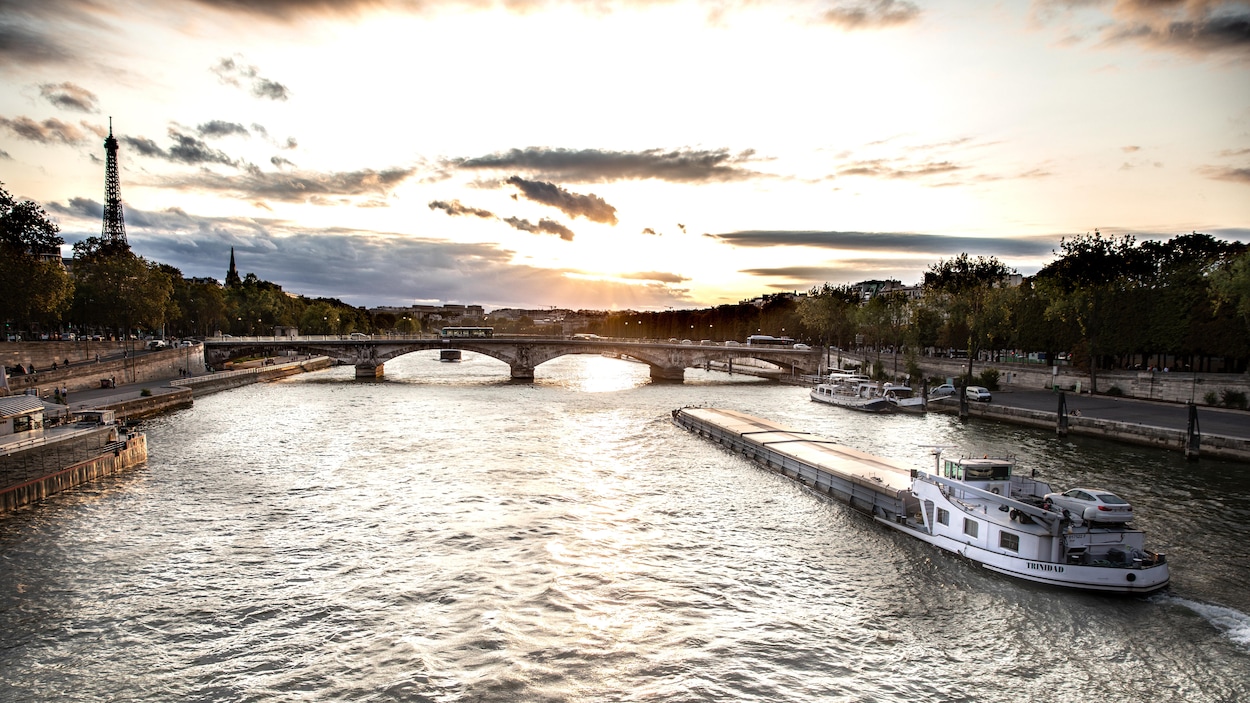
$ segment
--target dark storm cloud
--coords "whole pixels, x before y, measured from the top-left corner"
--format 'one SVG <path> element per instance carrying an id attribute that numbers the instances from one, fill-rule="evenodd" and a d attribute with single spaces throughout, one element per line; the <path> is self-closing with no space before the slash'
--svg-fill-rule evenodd
<path id="1" fill-rule="evenodd" d="M 459 216 L 470 215 L 486 219 L 495 219 L 496 215 L 489 211 L 474 207 L 464 205 L 458 200 L 452 200 L 450 201 L 431 201 L 427 206 L 432 210 L 440 209 L 452 216 Z"/>
<path id="2" fill-rule="evenodd" d="M 585 195 L 574 193 L 549 182 L 529 181 L 513 175 L 506 182 L 517 187 L 523 196 L 532 201 L 557 208 L 572 218 L 583 217 L 591 221 L 614 225 L 618 222 L 615 208 L 598 196 L 593 194 Z"/>
<path id="3" fill-rule="evenodd" d="M 98 100 L 97 96 L 88 90 L 69 82 L 57 84 L 46 83 L 39 86 L 41 96 L 55 106 L 63 109 L 88 113 L 98 112 L 97 104 Z"/>
<path id="4" fill-rule="evenodd" d="M 219 77 L 220 82 L 242 88 L 245 81 L 250 88 L 251 93 L 256 97 L 285 101 L 290 97 L 290 90 L 282 84 L 259 75 L 259 69 L 255 66 L 244 63 L 241 56 L 222 57 L 210 70 Z"/>
<path id="5" fill-rule="evenodd" d="M 599 183 L 619 181 L 652 179 L 683 183 L 705 183 L 739 181 L 765 175 L 741 167 L 753 157 L 753 151 L 748 150 L 735 155 L 726 150 L 664 150 L 656 149 L 633 152 L 607 151 L 594 149 L 578 150 L 537 147 L 531 147 L 448 163 L 450 167 L 468 170 L 518 170 L 539 175 L 548 180 L 583 183 Z"/>
<path id="6" fill-rule="evenodd" d="M 866 0 L 848 1 L 844 0 L 836 3 L 822 13 L 821 18 L 826 22 L 850 30 L 881 28 L 909 23 L 919 19 L 922 10 L 912 3 L 899 0 Z"/>
<path id="7" fill-rule="evenodd" d="M 87 138 L 87 132 L 74 125 L 51 117 L 41 122 L 23 116 L 15 119 L 0 117 L 0 127 L 4 128 L 20 138 L 44 144 L 60 143 L 74 145 L 84 142 Z"/>
<path id="8" fill-rule="evenodd" d="M 734 246 L 752 248 L 780 246 L 801 246 L 825 249 L 890 252 L 904 252 L 910 255 L 929 256 L 948 256 L 963 253 L 1003 256 L 1037 256 L 1051 253 L 1060 240 L 1058 236 L 1018 238 L 1004 237 L 987 238 L 909 233 L 827 231 L 761 231 L 757 230 L 703 235 L 717 241 Z"/>
<path id="9" fill-rule="evenodd" d="M 155 180 L 156 185 L 178 189 L 214 191 L 228 193 L 247 199 L 264 199 L 288 202 L 307 202 L 317 204 L 332 204 L 326 199 L 366 195 L 385 195 L 413 174 L 414 168 L 368 169 L 343 172 L 310 172 L 304 171 L 273 173 L 263 172 L 251 166 L 240 173 L 228 176 L 205 171 L 195 173 L 161 177 Z"/>
<path id="10" fill-rule="evenodd" d="M 197 126 L 196 131 L 199 136 L 210 138 L 221 137 L 233 135 L 250 136 L 250 133 L 246 127 L 241 124 L 217 120 L 213 120 Z"/>
<path id="11" fill-rule="evenodd" d="M 502 220 L 517 229 L 526 232 L 555 234 L 565 241 L 572 241 L 575 235 L 569 228 L 558 222 L 543 218 L 536 224 L 532 223 L 525 219 L 509 217 Z"/>

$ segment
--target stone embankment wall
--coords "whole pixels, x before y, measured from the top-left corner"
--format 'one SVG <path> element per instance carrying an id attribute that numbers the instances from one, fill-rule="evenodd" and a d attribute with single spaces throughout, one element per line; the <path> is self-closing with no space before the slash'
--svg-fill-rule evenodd
<path id="1" fill-rule="evenodd" d="M 129 435 L 118 440 L 116 428 L 101 427 L 99 432 L 60 443 L 56 446 L 30 450 L 0 458 L 0 514 L 38 501 L 71 487 L 144 463 L 147 458 L 146 436 L 141 434 Z"/>
<path id="2" fill-rule="evenodd" d="M 1101 393 L 1108 393 L 1114 386 L 1125 397 L 1161 401 L 1185 403 L 1191 400 L 1200 406 L 1206 404 L 1207 393 L 1213 393 L 1218 401 L 1225 391 L 1240 392 L 1250 396 L 1250 374 L 1214 374 L 1183 372 L 1166 372 L 1108 371 L 1098 373 L 1098 388 Z M 999 387 L 1003 390 L 1010 390 L 1014 387 L 1032 390 L 1052 388 L 1052 383 L 1065 391 L 1075 391 L 1078 387 L 1082 393 L 1090 393 L 1091 381 L 1088 374 L 1069 366 L 1059 366 L 1057 374 L 1050 365 L 976 361 L 973 368 L 974 377 L 989 367 L 1000 371 Z M 918 362 L 925 376 L 959 378 L 966 368 L 967 360 L 920 357 Z M 888 373 L 894 369 L 893 355 L 882 354 L 881 363 Z M 905 374 L 906 360 L 901 354 L 898 361 L 899 372 Z M 875 361 L 875 355 L 867 360 Z"/>
<path id="3" fill-rule="evenodd" d="M 40 397 L 50 397 L 55 389 L 66 387 L 71 392 L 100 388 L 102 379 L 113 379 L 117 385 L 164 381 L 179 374 L 188 368 L 191 373 L 203 373 L 205 369 L 202 344 L 186 348 L 178 348 L 149 352 L 123 358 L 119 356 L 101 357 L 101 361 L 95 363 L 93 355 L 89 361 L 77 361 L 70 355 L 71 365 L 65 368 L 59 359 L 57 370 L 50 370 L 50 360 L 47 364 L 33 363 L 37 371 L 34 375 L 8 376 L 9 394 L 23 394 L 30 388 L 36 388 Z M 4 357 L 6 367 L 19 362 L 9 363 L 7 354 L 13 353 L 4 348 L 13 346 L 52 347 L 79 344 L 68 342 L 42 342 L 38 343 L 0 343 L 0 356 Z M 102 342 L 91 342 L 93 348 Z"/>
<path id="4" fill-rule="evenodd" d="M 1068 416 L 1067 434 L 1096 437 L 1180 452 L 1185 452 L 1188 438 L 1185 430 L 1115 421 L 1085 416 Z M 970 416 L 1057 431 L 1058 417 L 1056 412 L 1031 410 L 990 403 L 968 403 L 968 411 Z M 1240 438 L 1203 434 L 1200 439 L 1199 456 L 1250 462 L 1250 442 Z M 957 413 L 959 406 L 956 402 L 930 403 L 929 411 Z"/>
<path id="5" fill-rule="evenodd" d="M 254 383 L 275 380 L 302 373 L 325 369 L 333 365 L 333 360 L 327 357 L 314 357 L 306 360 L 216 373 L 199 377 L 178 379 L 170 383 L 180 387 L 190 389 L 197 397 Z"/>

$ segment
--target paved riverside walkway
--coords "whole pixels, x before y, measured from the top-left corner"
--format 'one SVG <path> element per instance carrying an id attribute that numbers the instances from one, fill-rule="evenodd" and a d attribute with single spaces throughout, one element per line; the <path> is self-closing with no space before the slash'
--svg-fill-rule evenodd
<path id="1" fill-rule="evenodd" d="M 1069 414 L 1076 410 L 1080 416 L 1130 424 L 1170 429 L 1185 432 L 1188 426 L 1188 407 L 1182 404 L 1100 395 L 1079 395 L 1067 391 L 1065 398 Z M 1217 435 L 1250 440 L 1250 412 L 1198 405 L 1199 429 L 1203 435 Z M 994 391 L 992 403 L 1025 409 L 1055 413 L 1058 408 L 1059 393 L 1047 390 L 1009 390 Z"/>

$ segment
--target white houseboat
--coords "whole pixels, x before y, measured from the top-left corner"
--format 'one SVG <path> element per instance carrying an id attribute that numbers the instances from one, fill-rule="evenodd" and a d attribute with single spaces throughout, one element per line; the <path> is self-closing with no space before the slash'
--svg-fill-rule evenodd
<path id="1" fill-rule="evenodd" d="M 833 376 L 830 381 L 818 384 L 809 391 L 810 398 L 814 401 L 867 412 L 890 412 L 896 408 L 882 393 L 879 385 L 865 376 L 857 375 Z"/>

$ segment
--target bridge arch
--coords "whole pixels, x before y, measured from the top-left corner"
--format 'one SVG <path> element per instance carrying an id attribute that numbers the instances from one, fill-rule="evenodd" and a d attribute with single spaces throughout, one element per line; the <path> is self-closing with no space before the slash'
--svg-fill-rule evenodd
<path id="1" fill-rule="evenodd" d="M 802 373 L 816 373 L 822 355 L 815 351 L 604 340 L 571 340 L 559 338 L 524 338 L 452 339 L 430 338 L 337 339 L 292 337 L 286 338 L 211 340 L 205 342 L 206 363 L 216 366 L 245 354 L 279 355 L 283 352 L 328 356 L 341 364 L 355 365 L 357 377 L 382 377 L 386 361 L 411 353 L 439 349 L 456 349 L 478 353 L 508 363 L 512 379 L 533 380 L 535 368 L 548 361 L 571 354 L 608 354 L 633 359 L 649 365 L 653 379 L 681 381 L 686 368 L 703 366 L 711 361 L 730 362 L 743 358 L 754 358 Z"/>

